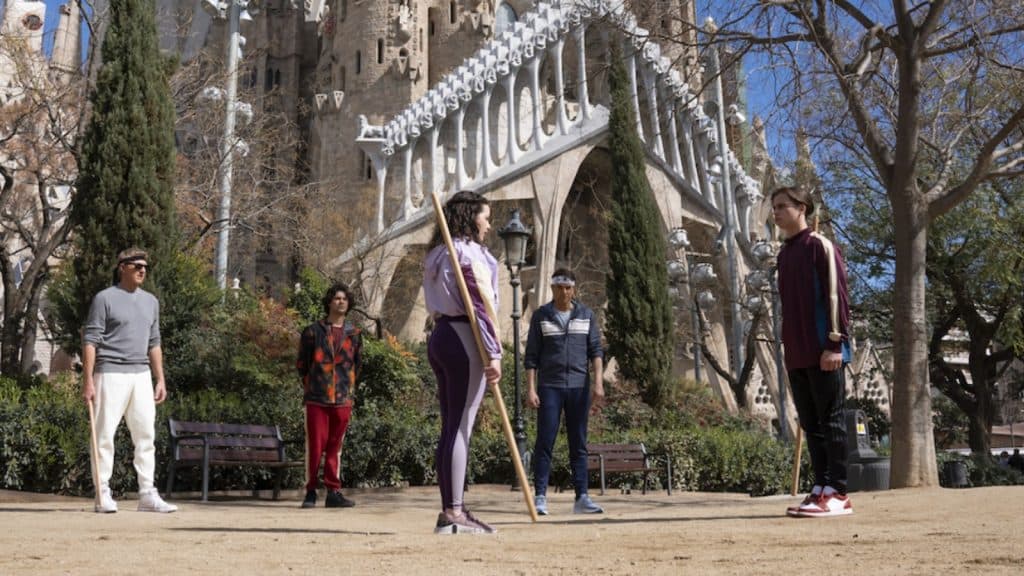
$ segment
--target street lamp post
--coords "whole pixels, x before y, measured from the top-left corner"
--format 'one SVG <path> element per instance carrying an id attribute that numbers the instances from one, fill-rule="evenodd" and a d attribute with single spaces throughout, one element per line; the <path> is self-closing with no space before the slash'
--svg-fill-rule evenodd
<path id="1" fill-rule="evenodd" d="M 509 271 L 512 291 L 513 351 L 514 417 L 513 432 L 520 460 L 524 462 L 526 451 L 526 437 L 522 411 L 520 360 L 520 325 L 521 314 L 519 296 L 520 279 L 519 275 L 522 267 L 525 263 L 527 244 L 532 231 L 524 226 L 520 218 L 519 209 L 514 209 L 507 224 L 498 233 L 504 244 L 506 259 L 506 265 Z"/>
<path id="2" fill-rule="evenodd" d="M 229 227 L 232 187 L 234 134 L 235 124 L 235 109 L 237 98 L 237 68 L 240 31 L 240 12 L 241 8 L 236 0 L 228 0 L 228 24 L 227 61 L 226 110 L 224 131 L 221 143 L 221 160 L 219 180 L 220 202 L 218 217 L 220 224 L 216 247 L 216 275 L 218 286 L 223 290 L 226 286 L 228 253 L 229 247 Z"/>
<path id="3" fill-rule="evenodd" d="M 215 275 L 219 289 L 224 290 L 227 286 L 227 272 L 233 172 L 233 156 L 236 150 L 245 155 L 247 149 L 244 143 L 235 139 L 236 113 L 241 111 L 244 116 L 251 116 L 251 106 L 237 101 L 238 63 L 244 39 L 240 33 L 240 24 L 241 20 L 252 21 L 252 16 L 246 8 L 250 0 L 203 0 L 202 6 L 213 18 L 226 18 L 228 26 L 228 34 L 226 50 L 226 85 L 223 91 L 211 87 L 208 93 L 210 98 L 218 100 L 222 97 L 225 101 L 225 121 L 220 146 L 221 161 L 218 172 L 218 186 L 220 198 L 217 220 L 219 224 L 216 247 L 215 262 Z"/>

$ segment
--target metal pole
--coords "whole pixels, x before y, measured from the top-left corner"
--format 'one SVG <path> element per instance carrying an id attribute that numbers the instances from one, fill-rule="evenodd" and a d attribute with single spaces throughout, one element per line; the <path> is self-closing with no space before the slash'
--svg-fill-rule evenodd
<path id="1" fill-rule="evenodd" d="M 520 361 L 520 325 L 521 313 L 519 299 L 519 292 L 520 282 L 518 265 L 511 272 L 512 299 L 513 341 L 513 356 L 514 364 L 513 371 L 514 393 L 514 435 L 520 460 L 525 463 L 524 459 L 526 452 L 526 437 L 522 409 Z"/>
<path id="2" fill-rule="evenodd" d="M 737 257 L 735 217 L 735 201 L 731 183 L 730 167 L 728 161 L 728 148 L 724 98 L 722 85 L 720 61 L 717 46 L 710 49 L 711 73 L 714 78 L 714 86 L 715 98 L 718 105 L 717 116 L 718 137 L 722 160 L 722 173 L 723 199 L 725 214 L 725 235 L 727 256 L 729 267 L 733 350 L 733 371 L 738 378 L 743 364 L 743 342 Z M 713 33 L 715 29 L 713 22 L 708 21 L 708 32 Z"/>
<path id="3" fill-rule="evenodd" d="M 215 273 L 218 285 L 223 291 L 226 287 L 228 254 L 229 246 L 229 229 L 232 183 L 232 165 L 235 143 L 234 135 L 237 94 L 237 67 L 240 32 L 240 7 L 236 0 L 228 0 L 228 16 L 227 69 L 226 108 L 224 131 L 221 141 L 221 160 L 219 180 L 219 188 L 221 199 L 218 215 L 219 228 L 216 249 Z"/>

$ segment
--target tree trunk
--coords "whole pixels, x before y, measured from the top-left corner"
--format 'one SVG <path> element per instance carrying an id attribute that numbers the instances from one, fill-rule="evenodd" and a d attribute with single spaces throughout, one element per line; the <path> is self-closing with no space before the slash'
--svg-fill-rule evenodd
<path id="1" fill-rule="evenodd" d="M 991 429 L 995 419 L 996 405 L 993 390 L 993 385 L 995 378 L 995 367 L 989 365 L 987 357 L 987 349 L 991 341 L 990 337 L 972 343 L 969 364 L 969 371 L 971 375 L 971 382 L 974 389 L 975 411 L 967 413 L 969 421 L 969 445 L 973 453 L 978 454 L 990 455 L 991 441 Z"/>
<path id="2" fill-rule="evenodd" d="M 971 449 L 974 454 L 980 454 L 989 455 L 991 444 L 990 439 L 991 421 L 986 419 L 986 417 L 980 410 L 975 413 L 967 415 L 969 424 L 968 433 L 968 443 Z"/>
<path id="3" fill-rule="evenodd" d="M 892 452 L 890 485 L 894 488 L 937 486 L 938 480 L 933 431 L 928 362 L 928 331 L 925 306 L 926 250 L 928 218 L 926 205 L 917 200 L 918 192 L 911 181 L 904 189 L 891 194 L 895 220 L 895 240 L 896 258 L 894 300 L 894 370 L 892 412 Z"/>
<path id="4" fill-rule="evenodd" d="M 20 355 L 21 359 L 20 366 L 21 373 L 26 374 L 33 374 L 32 370 L 36 360 L 35 355 L 35 347 L 38 335 L 39 303 L 41 293 L 41 289 L 35 287 L 31 294 L 27 308 L 19 343 L 20 347 Z"/>
<path id="5" fill-rule="evenodd" d="M 6 314 L 4 320 L 2 330 L 0 334 L 0 373 L 9 376 L 13 376 L 21 373 L 21 323 L 20 314 Z"/>

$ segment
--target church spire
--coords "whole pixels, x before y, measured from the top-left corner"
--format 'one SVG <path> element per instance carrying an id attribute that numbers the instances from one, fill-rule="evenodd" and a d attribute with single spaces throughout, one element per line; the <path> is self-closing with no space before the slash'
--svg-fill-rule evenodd
<path id="1" fill-rule="evenodd" d="M 51 63 L 52 67 L 62 72 L 71 73 L 79 71 L 81 67 L 80 48 L 81 15 L 78 3 L 74 0 L 70 0 L 60 7 L 60 20 L 55 35 Z"/>

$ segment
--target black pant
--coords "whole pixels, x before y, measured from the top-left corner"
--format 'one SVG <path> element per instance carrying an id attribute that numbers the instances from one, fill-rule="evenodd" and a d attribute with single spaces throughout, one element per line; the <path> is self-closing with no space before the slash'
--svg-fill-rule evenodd
<path id="1" fill-rule="evenodd" d="M 815 485 L 830 486 L 842 494 L 846 494 L 847 476 L 847 433 L 844 414 L 845 382 L 843 370 L 825 372 L 816 366 L 788 371 L 794 402 L 800 423 L 805 435 L 815 479 Z"/>

